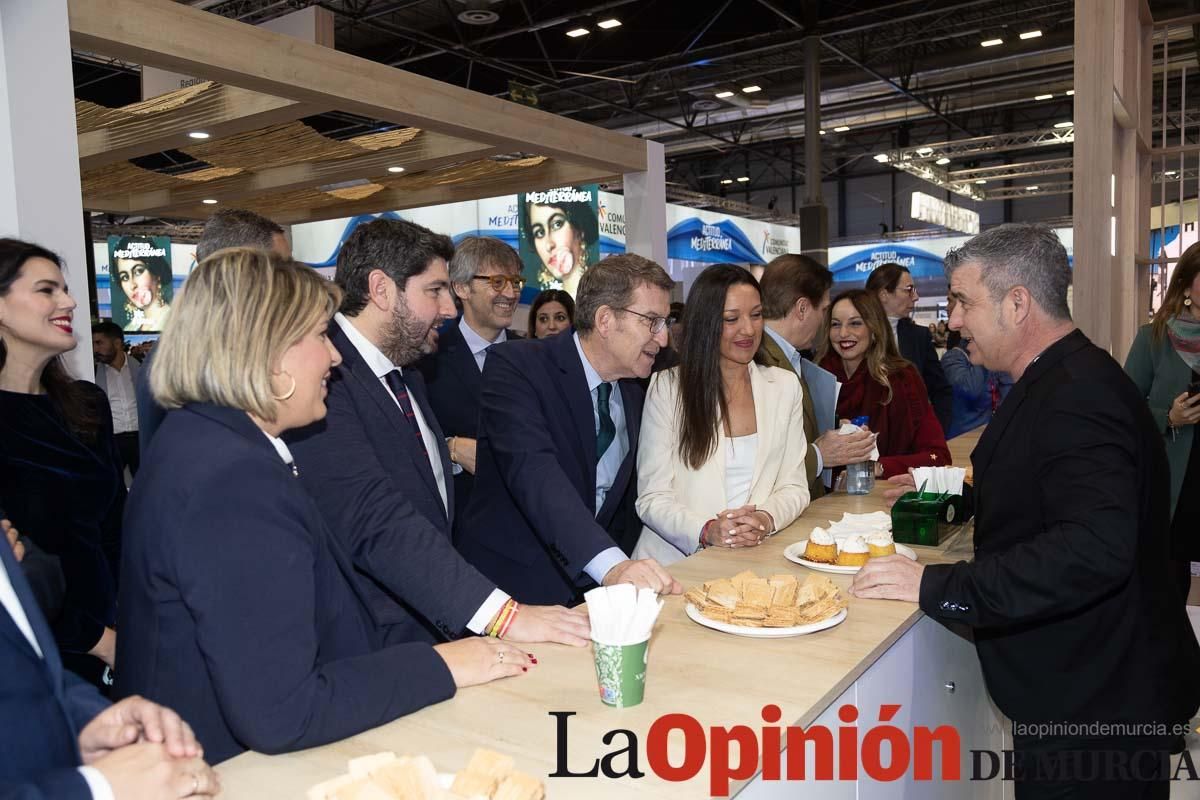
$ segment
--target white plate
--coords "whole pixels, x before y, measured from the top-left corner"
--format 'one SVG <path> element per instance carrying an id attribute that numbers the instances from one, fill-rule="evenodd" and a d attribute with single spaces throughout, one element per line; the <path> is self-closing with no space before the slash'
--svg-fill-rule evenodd
<path id="1" fill-rule="evenodd" d="M 723 632 L 743 636 L 757 638 L 779 638 L 797 636 L 817 632 L 840 624 L 846 618 L 847 610 L 843 609 L 833 616 L 819 622 L 806 625 L 782 628 L 751 627 L 735 625 L 712 620 L 702 615 L 699 610 L 691 602 L 686 605 L 686 613 L 692 620 L 704 626 Z"/>
<path id="2" fill-rule="evenodd" d="M 817 571 L 838 574 L 855 574 L 861 567 L 856 566 L 844 566 L 810 561 L 803 558 L 803 554 L 807 543 L 807 539 L 793 543 L 785 549 L 784 555 L 788 560 Z M 895 544 L 897 553 L 915 561 L 917 560 L 917 555 L 912 549 L 902 544 Z M 840 546 L 841 537 L 834 537 Z"/>

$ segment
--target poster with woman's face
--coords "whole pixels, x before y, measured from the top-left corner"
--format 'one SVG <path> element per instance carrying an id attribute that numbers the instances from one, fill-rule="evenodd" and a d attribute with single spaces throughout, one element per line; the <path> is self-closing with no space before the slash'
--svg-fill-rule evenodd
<path id="1" fill-rule="evenodd" d="M 165 323 L 173 296 L 170 238 L 166 237 L 109 236 L 108 246 L 112 320 L 124 330 L 131 332 L 160 332 Z"/>
<path id="2" fill-rule="evenodd" d="M 598 184 L 577 187 L 565 187 L 519 194 L 518 206 L 520 251 L 527 285 L 539 291 L 548 288 L 562 289 L 575 296 L 580 279 L 589 266 L 599 260 Z"/>

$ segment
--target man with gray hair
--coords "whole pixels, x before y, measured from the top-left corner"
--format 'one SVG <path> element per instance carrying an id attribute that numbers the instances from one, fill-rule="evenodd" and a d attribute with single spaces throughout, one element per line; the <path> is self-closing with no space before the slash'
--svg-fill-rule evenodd
<path id="1" fill-rule="evenodd" d="M 270 252 L 286 260 L 291 260 L 291 246 L 284 233 L 283 228 L 271 220 L 253 212 L 241 209 L 222 209 L 211 216 L 205 225 L 197 245 L 196 260 L 200 262 L 218 250 L 234 247 L 248 247 Z M 138 444 L 140 452 L 145 453 L 154 434 L 165 418 L 166 412 L 155 400 L 150 390 L 150 377 L 154 355 L 151 349 L 138 374 L 135 388 L 138 422 Z"/>
<path id="2" fill-rule="evenodd" d="M 671 279 L 659 264 L 631 253 L 608 257 L 583 273 L 576 299 L 576 333 L 500 345 L 490 353 L 483 372 L 476 485 L 455 541 L 461 553 L 501 588 L 540 604 L 571 603 L 593 584 L 632 583 L 662 593 L 678 593 L 682 589 L 656 561 L 628 559 L 641 527 L 633 510 L 637 483 L 634 471 L 644 394 L 638 379 L 648 378 L 659 351 L 666 346 Z"/>
<path id="3" fill-rule="evenodd" d="M 431 406 L 445 434 L 454 471 L 456 513 L 460 519 L 467 506 L 474 480 L 481 376 L 490 348 L 508 340 L 522 338 L 519 333 L 509 330 L 525 279 L 521 276 L 522 264 L 516 250 L 499 239 L 488 237 L 466 237 L 456 245 L 449 267 L 451 289 L 462 310 L 462 317 L 441 332 L 436 352 L 425 357 L 416 364 L 424 376 Z"/>
<path id="4" fill-rule="evenodd" d="M 1169 752 L 1180 746 L 1187 721 L 1200 703 L 1200 650 L 1168 570 L 1168 467 L 1161 437 L 1143 399 L 1117 362 L 1073 325 L 1067 303 L 1070 268 L 1065 250 L 1051 229 L 1037 225 L 1005 225 L 978 235 L 945 258 L 951 296 L 957 301 L 949 325 L 967 340 L 971 362 L 1012 376 L 1015 382 L 971 455 L 974 471 L 975 561 L 924 566 L 903 558 L 874 559 L 856 575 L 851 590 L 857 597 L 912 600 L 937 621 L 971 625 L 987 686 L 998 707 L 1013 721 L 1017 798 L 1168 798 Z"/>

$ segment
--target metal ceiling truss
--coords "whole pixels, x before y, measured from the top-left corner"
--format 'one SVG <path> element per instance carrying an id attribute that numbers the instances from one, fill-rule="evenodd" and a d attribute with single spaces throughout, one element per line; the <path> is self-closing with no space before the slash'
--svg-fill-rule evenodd
<path id="1" fill-rule="evenodd" d="M 984 192 L 984 200 L 999 200 L 1067 194 L 1073 193 L 1073 184 L 1070 180 L 1061 182 L 1043 183 L 1027 186 L 1001 187 Z"/>
<path id="2" fill-rule="evenodd" d="M 994 181 L 1037 176 L 1069 172 L 1073 171 L 1073 157 L 1020 162 L 1016 163 L 950 171 L 949 178 L 951 183 L 973 183 L 978 180 Z"/>

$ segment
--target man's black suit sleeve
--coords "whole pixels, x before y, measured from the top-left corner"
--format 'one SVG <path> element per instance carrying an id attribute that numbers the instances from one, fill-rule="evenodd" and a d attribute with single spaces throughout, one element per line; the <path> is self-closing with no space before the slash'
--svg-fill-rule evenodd
<path id="1" fill-rule="evenodd" d="M 1006 536 L 1021 536 L 1021 542 L 995 554 L 981 554 L 975 562 L 926 566 L 920 589 L 920 606 L 929 615 L 982 628 L 1032 623 L 1076 611 L 1119 589 L 1132 575 L 1138 541 L 1138 446 L 1135 421 L 1111 387 L 1101 383 L 1071 382 L 1059 388 L 1038 413 L 1030 469 L 1034 477 L 1008 485 L 1035 486 L 1035 497 L 1004 497 L 1004 475 L 997 475 L 995 465 L 982 478 L 989 481 L 987 503 L 1031 503 L 1041 513 L 1027 516 L 1036 527 L 1026 531 L 1005 531 Z"/>

